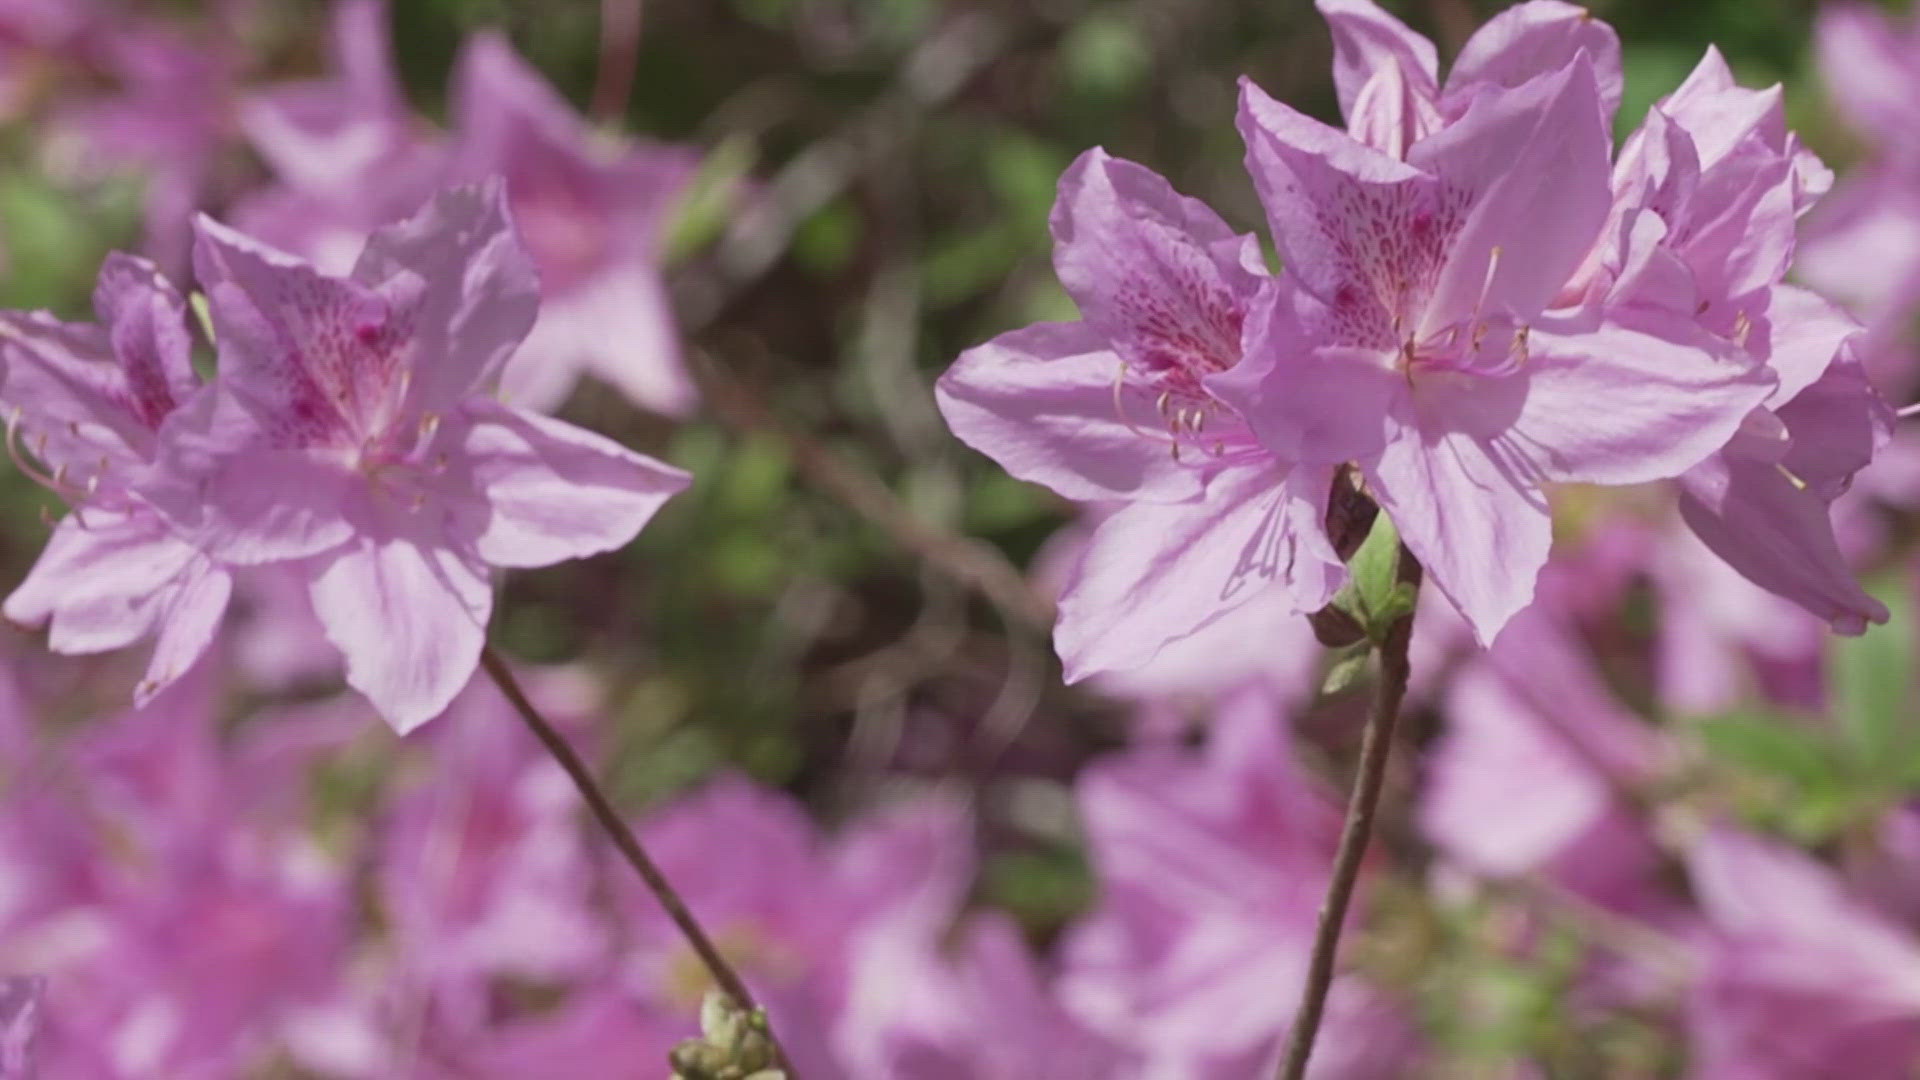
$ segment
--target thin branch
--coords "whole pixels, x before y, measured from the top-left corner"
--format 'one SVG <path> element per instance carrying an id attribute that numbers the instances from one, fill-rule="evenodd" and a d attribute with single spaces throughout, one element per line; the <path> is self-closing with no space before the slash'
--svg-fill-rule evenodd
<path id="1" fill-rule="evenodd" d="M 1371 832 L 1392 745 L 1393 734 L 1410 677 L 1409 646 L 1414 616 L 1410 609 L 1390 626 L 1378 649 L 1380 671 L 1373 706 L 1364 730 L 1357 776 L 1351 794 L 1332 876 L 1320 913 L 1305 987 L 1290 1033 L 1280 1073 L 1283 1080 L 1301 1080 L 1304 1076 L 1332 983 L 1339 938 Z M 1403 545 L 1399 554 L 1399 579 L 1418 588 L 1422 568 Z"/>
<path id="2" fill-rule="evenodd" d="M 600 40 L 595 83 L 590 101 L 589 114 L 597 120 L 608 122 L 617 121 L 625 112 L 633 91 L 642 23 L 642 0 L 602 0 L 600 8 Z"/>
<path id="3" fill-rule="evenodd" d="M 482 649 L 481 663 L 513 707 L 573 782 L 592 813 L 696 953 L 718 986 L 741 1006 L 750 1011 L 759 1008 L 750 990 L 714 944 L 660 868 L 653 862 L 569 743 L 531 702 L 499 654 L 489 646 Z M 791 1080 L 797 1080 L 788 1057 L 768 1023 L 767 1033 Z"/>

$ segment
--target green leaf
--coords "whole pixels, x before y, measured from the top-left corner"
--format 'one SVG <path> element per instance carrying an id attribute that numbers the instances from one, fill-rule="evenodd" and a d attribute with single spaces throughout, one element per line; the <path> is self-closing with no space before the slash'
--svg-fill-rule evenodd
<path id="1" fill-rule="evenodd" d="M 1368 670 L 1372 652 L 1370 648 L 1361 645 L 1340 656 L 1329 669 L 1322 683 L 1322 693 L 1329 696 L 1344 693 L 1360 682 Z"/>
<path id="2" fill-rule="evenodd" d="M 1878 582 L 1872 591 L 1891 611 L 1890 621 L 1855 638 L 1834 638 L 1829 654 L 1832 714 L 1852 754 L 1874 777 L 1908 776 L 1920 763 L 1920 719 L 1915 717 L 1913 669 L 1917 655 L 1912 601 L 1903 582 L 1889 581 Z"/>
<path id="3" fill-rule="evenodd" d="M 755 150 L 751 141 L 743 136 L 733 136 L 724 140 L 704 157 L 698 170 L 669 214 L 662 248 L 666 262 L 675 263 L 703 248 L 718 237 L 732 218 L 741 190 L 741 183 L 754 166 Z"/>
<path id="4" fill-rule="evenodd" d="M 1778 781 L 1784 781 L 1801 790 L 1827 790 L 1848 786 L 1851 768 L 1828 732 L 1773 716 L 1738 714 L 1705 719 L 1699 722 L 1699 733 L 1710 756 L 1719 762 Z"/>
<path id="5" fill-rule="evenodd" d="M 1398 580 L 1400 542 L 1396 529 L 1387 514 L 1378 514 L 1368 535 L 1349 561 L 1350 582 L 1333 601 L 1356 618 L 1376 645 L 1384 641 L 1387 631 L 1397 619 L 1413 610 L 1416 599 L 1415 588 Z"/>

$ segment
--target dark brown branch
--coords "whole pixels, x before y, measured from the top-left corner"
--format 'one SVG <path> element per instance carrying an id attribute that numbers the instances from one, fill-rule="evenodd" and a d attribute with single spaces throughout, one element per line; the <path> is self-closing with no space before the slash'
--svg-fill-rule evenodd
<path id="1" fill-rule="evenodd" d="M 715 945 L 658 866 L 654 863 L 569 743 L 532 703 L 498 653 L 486 646 L 481 653 L 481 664 L 544 747 L 570 777 L 592 813 L 701 960 L 717 985 L 744 1009 L 753 1010 L 759 1008 L 750 990 Z M 769 1023 L 766 1032 L 786 1066 L 788 1080 L 798 1080 Z"/>
<path id="2" fill-rule="evenodd" d="M 1305 988 L 1289 1034 L 1280 1074 L 1283 1080 L 1301 1080 L 1304 1076 L 1332 984 L 1339 941 L 1358 874 L 1368 844 L 1390 754 L 1394 732 L 1410 676 L 1409 647 L 1414 615 L 1410 610 L 1392 623 L 1378 649 L 1380 670 L 1373 705 L 1364 730 L 1357 776 L 1352 790 L 1329 887 L 1321 908 Z M 1422 569 L 1404 545 L 1399 552 L 1399 579 L 1418 588 Z"/>

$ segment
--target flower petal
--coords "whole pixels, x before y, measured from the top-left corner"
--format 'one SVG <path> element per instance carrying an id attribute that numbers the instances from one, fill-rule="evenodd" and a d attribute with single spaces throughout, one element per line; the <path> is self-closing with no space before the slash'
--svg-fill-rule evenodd
<path id="1" fill-rule="evenodd" d="M 1322 520 L 1332 474 L 1326 469 L 1285 470 L 1269 466 L 1231 469 L 1217 477 L 1201 500 L 1176 504 L 1134 503 L 1121 507 L 1096 528 L 1062 596 L 1055 640 L 1070 683 L 1102 671 L 1124 671 L 1148 663 L 1165 644 L 1185 637 L 1245 603 L 1261 598 L 1290 603 L 1296 610 L 1318 610 L 1344 582 L 1344 570 L 1325 535 Z"/>
<path id="2" fill-rule="evenodd" d="M 310 597 L 328 638 L 344 655 L 348 683 L 364 695 L 398 732 L 405 734 L 442 712 L 473 675 L 482 648 L 493 599 L 486 567 L 437 545 L 424 544 L 406 534 L 367 535 L 323 562 L 312 580 Z"/>
<path id="3" fill-rule="evenodd" d="M 1662 313 L 1629 311 L 1591 328 L 1558 332 L 1542 324 L 1530 334 L 1528 358 L 1518 375 L 1482 380 L 1449 395 L 1446 407 L 1456 418 L 1478 412 L 1473 426 L 1513 474 L 1544 482 L 1631 484 L 1676 477 L 1726 444 L 1775 385 L 1771 374 L 1728 343 L 1720 341 L 1685 320 Z"/>
<path id="4" fill-rule="evenodd" d="M 1326 20 L 1333 39 L 1334 54 L 1333 75 L 1342 110 L 1350 126 L 1354 123 L 1355 103 L 1363 88 L 1385 67 L 1396 67 L 1410 92 L 1431 100 L 1437 96 L 1437 50 L 1431 41 L 1413 31 L 1370 0 L 1317 0 L 1316 7 Z"/>
<path id="5" fill-rule="evenodd" d="M 89 509 L 69 514 L 56 528 L 28 576 L 4 602 L 6 618 L 30 627 L 51 623 L 49 643 L 56 653 L 89 654 L 126 647 L 151 632 L 161 617 L 171 583 L 199 557 L 193 548 L 181 542 L 151 513 Z"/>
<path id="6" fill-rule="evenodd" d="M 1865 468 L 1890 441 L 1897 416 L 1871 385 L 1864 369 L 1850 349 L 1839 355 L 1820 377 L 1775 411 L 1791 441 L 1781 464 L 1819 498 L 1830 501 L 1847 491 L 1854 474 Z"/>
<path id="7" fill-rule="evenodd" d="M 1521 324 L 1531 321 L 1561 290 L 1593 246 L 1609 216 L 1612 201 L 1609 182 L 1612 138 L 1601 108 L 1593 62 L 1583 55 L 1558 73 L 1511 90 L 1478 95 L 1461 118 L 1409 150 L 1409 162 L 1436 177 L 1471 209 L 1451 244 L 1418 333 L 1424 336 L 1474 321 L 1479 313 L 1506 316 Z"/>
<path id="8" fill-rule="evenodd" d="M 539 317 L 526 341 L 508 362 L 501 376 L 501 399 L 541 412 L 550 411 L 563 403 L 583 372 L 594 375 L 643 408 L 672 417 L 686 417 L 698 402 L 698 391 L 684 364 L 678 333 L 664 285 L 656 269 L 637 259 L 628 259 L 542 301 Z"/>
<path id="9" fill-rule="evenodd" d="M 1795 398 L 1835 364 L 1844 346 L 1863 332 L 1859 323 L 1834 304 L 1809 290 L 1787 285 L 1773 286 L 1765 315 L 1770 328 L 1767 361 L 1780 383 L 1765 404 L 1775 408 Z"/>
<path id="10" fill-rule="evenodd" d="M 412 316 L 407 415 L 443 412 L 490 383 L 533 326 L 539 307 L 539 283 L 532 265 L 511 224 L 503 184 L 496 177 L 478 185 L 444 190 L 413 218 L 375 230 L 354 269 L 352 279 L 370 286 L 418 282 L 421 289 Z"/>
<path id="11" fill-rule="evenodd" d="M 1613 29 L 1584 8 L 1557 0 L 1535 0 L 1506 8 L 1480 27 L 1461 49 L 1450 70 L 1443 101 L 1451 113 L 1465 112 L 1473 96 L 1489 89 L 1510 89 L 1567 67 L 1583 50 L 1593 62 L 1604 118 L 1612 119 L 1620 104 L 1623 87 L 1620 43 Z"/>
<path id="12" fill-rule="evenodd" d="M 1910 35 L 1895 27 L 1886 12 L 1873 3 L 1847 2 L 1821 5 L 1815 19 L 1815 49 L 1824 86 L 1844 119 L 1858 131 L 1887 146 L 1905 145 L 1912 136 L 1912 90 L 1920 73 L 1912 58 Z"/>
<path id="13" fill-rule="evenodd" d="M 248 565 L 314 556 L 346 541 L 354 531 L 344 512 L 355 478 L 342 462 L 315 452 L 276 445 L 273 436 L 264 432 L 255 410 L 231 396 L 224 386 L 214 386 L 176 413 L 167 425 L 156 467 L 139 488 L 140 494 L 188 541 L 225 563 Z"/>
<path id="14" fill-rule="evenodd" d="M 114 251 L 104 259 L 93 296 L 95 311 L 110 334 L 116 361 L 123 371 L 132 408 L 148 428 L 157 428 L 165 416 L 198 391 L 201 381 L 191 364 L 192 340 L 187 325 L 187 304 L 178 291 L 150 261 Z"/>
<path id="15" fill-rule="evenodd" d="M 1425 567 L 1430 581 L 1441 590 L 1465 618 L 1481 646 L 1489 645 L 1509 619 L 1532 601 L 1535 584 L 1551 545 L 1551 513 L 1544 497 L 1526 481 L 1514 476 L 1473 437 L 1461 432 L 1426 433 L 1413 429 L 1389 444 L 1375 462 L 1363 464 L 1370 487 L 1382 509 L 1389 514 L 1408 548 Z"/>
<path id="16" fill-rule="evenodd" d="M 1406 165 L 1269 97 L 1244 78 L 1237 124 L 1247 148 L 1246 160 L 1286 271 L 1338 318 L 1339 343 L 1389 349 L 1399 346 L 1394 322 L 1406 303 L 1406 289 L 1391 282 L 1423 284 L 1441 261 L 1458 216 L 1438 184 Z"/>
<path id="17" fill-rule="evenodd" d="M 221 384 L 253 409 L 261 432 L 275 447 L 350 446 L 373 434 L 398 415 L 410 360 L 403 338 L 414 319 L 417 282 L 384 291 L 321 274 L 311 266 L 203 216 L 195 224 L 194 266 L 207 297 L 216 333 Z"/>
<path id="18" fill-rule="evenodd" d="M 1885 623 L 1890 615 L 1885 606 L 1862 590 L 1849 569 L 1835 539 L 1826 502 L 1798 484 L 1774 464 L 1725 453 L 1708 459 L 1683 476 L 1679 508 L 1686 523 L 1709 548 L 1753 583 L 1802 606 L 1843 634 L 1863 634 L 1869 622 Z"/>
<path id="19" fill-rule="evenodd" d="M 936 403 L 951 429 L 963 442 L 994 459 L 1016 478 L 1044 485 L 1066 498 L 1084 501 L 1131 499 L 1178 501 L 1199 495 L 1202 475 L 1174 458 L 1166 441 L 1139 426 L 1153 416 L 1151 402 L 1138 402 L 1136 393 L 1117 389 L 1124 365 L 1100 334 L 1082 324 L 1042 323 L 1011 332 L 965 352 L 937 382 Z"/>
<path id="20" fill-rule="evenodd" d="M 1080 307 L 1085 323 L 1100 334 L 1139 372 L 1179 380 L 1230 367 L 1240 359 L 1241 313 L 1266 276 L 1252 238 L 1240 238 L 1204 203 L 1179 195 L 1160 175 L 1095 148 L 1081 155 L 1062 176 L 1051 219 L 1057 276 Z"/>
<path id="21" fill-rule="evenodd" d="M 133 697 L 137 706 L 143 706 L 196 665 L 220 628 L 231 595 L 232 579 L 228 573 L 197 552 L 192 560 L 174 580 L 159 619 L 159 632 L 144 676 Z"/>
<path id="22" fill-rule="evenodd" d="M 691 479 L 686 473 L 634 452 L 604 437 L 560 421 L 486 400 L 475 400 L 462 409 L 469 426 L 461 443 L 457 467 L 470 477 L 486 511 L 485 523 L 471 541 L 477 554 L 489 564 L 504 567 L 536 567 L 616 549 L 629 543 L 665 501 L 685 488 Z"/>
<path id="23" fill-rule="evenodd" d="M 1343 337 L 1337 329 L 1322 335 L 1320 327 L 1337 322 L 1337 316 L 1284 278 L 1274 281 L 1254 302 L 1244 324 L 1246 359 L 1234 369 L 1207 379 L 1206 387 L 1243 416 L 1262 444 L 1281 460 L 1337 463 L 1378 453 L 1397 426 L 1395 420 L 1407 392 L 1407 378 L 1390 366 L 1390 357 L 1376 349 L 1322 344 L 1326 337 Z"/>

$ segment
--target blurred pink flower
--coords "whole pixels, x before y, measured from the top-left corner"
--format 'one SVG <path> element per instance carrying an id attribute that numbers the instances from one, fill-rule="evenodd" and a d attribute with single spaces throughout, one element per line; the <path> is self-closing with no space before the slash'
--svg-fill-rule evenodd
<path id="1" fill-rule="evenodd" d="M 139 493 L 159 453 L 162 429 L 184 408 L 207 395 L 192 367 L 185 301 L 149 262 L 115 253 L 103 263 L 94 299 L 99 324 L 68 324 L 43 313 L 0 312 L 0 403 L 8 412 L 8 444 L 20 466 L 67 499 L 74 508 L 59 524 L 29 575 L 5 601 L 5 617 L 23 625 L 49 628 L 49 646 L 58 652 L 83 654 L 115 650 L 152 635 L 157 643 L 134 698 L 143 703 L 194 665 L 209 645 L 227 604 L 232 582 L 226 570 L 201 548 L 178 535 Z M 43 474 L 20 457 L 23 445 L 48 472 Z"/>
<path id="2" fill-rule="evenodd" d="M 255 757 L 242 743 L 223 743 L 214 730 L 208 687 L 185 679 L 142 709 L 88 729 L 51 766 L 0 801 L 0 821 L 28 824 L 7 847 L 7 863 L 27 872 L 8 881 L 11 903 L 0 903 L 0 968 L 33 972 L 45 978 L 44 1027 L 39 1056 L 47 1077 L 227 1077 L 263 1063 L 296 1015 L 331 995 L 346 945 L 348 898 L 343 875 L 296 826 L 299 760 Z M 50 801 L 75 825 L 48 835 L 42 814 Z"/>
<path id="3" fill-rule="evenodd" d="M 333 277 L 203 218 L 194 257 L 218 333 L 221 378 L 173 430 L 147 494 L 177 528 L 215 556 L 238 565 L 288 562 L 308 580 L 316 615 L 346 661 L 348 679 L 403 733 L 439 714 L 475 670 L 492 604 L 491 568 L 540 566 L 618 548 L 632 538 L 665 500 L 685 486 L 686 475 L 586 431 L 499 402 L 486 393 L 535 317 L 534 271 L 512 235 L 500 186 L 448 190 L 413 219 L 375 231 L 350 278 Z"/>
<path id="4" fill-rule="evenodd" d="M 799 807 L 784 797 L 735 779 L 721 779 L 664 807 L 643 823 L 640 838 L 767 1009 L 798 1072 L 806 1076 L 885 1076 L 892 1031 L 949 1008 L 935 961 L 942 937 L 955 918 L 972 875 L 972 852 L 964 817 L 946 800 L 916 801 L 871 814 L 831 842 L 821 836 Z M 674 1040 L 695 1035 L 694 1016 L 708 976 L 654 901 L 622 878 L 617 883 L 632 942 L 622 962 L 625 991 L 660 1017 Z"/>
<path id="5" fill-rule="evenodd" d="M 1069 680 L 1146 665 L 1168 644 L 1185 639 L 1243 605 L 1276 603 L 1311 612 L 1328 602 L 1345 577 L 1321 523 L 1333 472 L 1330 466 L 1302 469 L 1261 447 L 1240 417 L 1204 387 L 1206 377 L 1241 364 L 1242 319 L 1268 277 L 1255 238 L 1237 235 L 1205 204 L 1181 196 L 1152 171 L 1094 150 L 1082 155 L 1062 177 L 1052 219 L 1056 272 L 1085 315 L 1081 323 L 1032 325 L 965 352 L 939 381 L 936 397 L 948 424 L 963 441 L 991 456 L 1016 477 L 1046 485 L 1067 498 L 1107 505 L 1062 593 L 1055 641 Z"/>
<path id="6" fill-rule="evenodd" d="M 457 67 L 454 90 L 455 168 L 465 178 L 504 175 L 516 222 L 542 277 L 542 310 L 533 331 L 501 378 L 506 398 L 540 410 L 559 405 L 583 373 L 593 375 L 641 406 L 676 417 L 690 412 L 698 397 L 686 370 L 662 272 L 663 228 L 670 210 L 699 162 L 691 149 L 612 137 L 595 131 L 497 35 L 481 34 L 468 41 Z"/>
<path id="7" fill-rule="evenodd" d="M 1266 696 L 1248 692 L 1227 703 L 1212 725 L 1204 754 L 1168 746 L 1142 747 L 1089 767 L 1079 780 L 1079 800 L 1101 894 L 1095 909 L 1068 933 L 1060 992 L 1071 1012 L 1144 1060 L 1142 1075 L 1154 1077 L 1263 1076 L 1273 1072 L 1281 1038 L 1297 1005 L 1340 822 L 1338 807 L 1301 775 L 1287 751 L 1288 727 Z M 1376 992 L 1352 975 L 1337 979 L 1315 1055 L 1317 1077 L 1399 1076 L 1412 1042 L 1408 1027 Z"/>
<path id="8" fill-rule="evenodd" d="M 1797 1080 L 1836 1076 L 1893 1080 L 1911 1075 L 1914 1060 L 1920 1059 L 1920 948 L 1912 936 L 1854 900 L 1830 871 L 1790 847 L 1717 828 L 1695 841 L 1687 853 L 1687 867 L 1707 924 L 1698 947 L 1700 970 L 1688 1010 L 1695 1075 L 1703 1080 Z"/>
<path id="9" fill-rule="evenodd" d="M 1355 460 L 1409 547 L 1485 645 L 1529 600 L 1552 538 L 1543 483 L 1568 481 L 1626 484 L 1677 476 L 1722 445 L 1772 385 L 1770 376 L 1688 318 L 1586 302 L 1572 288 L 1608 217 L 1609 117 L 1619 83 L 1612 33 L 1569 5 L 1534 3 L 1512 9 L 1474 38 L 1440 97 L 1434 97 L 1431 47 L 1369 4 L 1327 4 L 1336 32 L 1336 66 L 1352 134 L 1324 126 L 1243 83 L 1240 121 L 1252 173 L 1287 272 L 1266 290 L 1247 321 L 1248 362 L 1208 383 L 1247 418 L 1265 444 L 1281 456 L 1319 464 Z"/>
<path id="10" fill-rule="evenodd" d="M 670 415 L 684 415 L 697 399 L 684 365 L 662 275 L 662 231 L 669 211 L 699 163 L 694 150 L 597 133 L 496 34 L 477 34 L 463 49 L 454 78 L 452 133 L 433 132 L 412 117 L 393 71 L 385 3 L 351 0 L 335 9 L 335 77 L 257 94 L 242 112 L 247 135 L 273 167 L 280 182 L 245 200 L 236 219 L 243 227 L 333 270 L 344 271 L 367 232 L 413 212 L 441 184 L 504 176 L 517 227 L 539 272 L 543 302 L 536 326 L 502 373 L 502 391 L 514 403 L 545 411 L 561 403 L 583 373 L 604 380 L 638 405 Z"/>
<path id="11" fill-rule="evenodd" d="M 580 797 L 565 773 L 540 747 L 490 680 L 478 679 L 454 701 L 445 721 L 428 734 L 428 768 L 416 783 L 401 789 L 383 811 L 375 840 L 379 891 L 394 940 L 396 975 L 413 993 L 432 994 L 437 1008 L 463 1028 L 483 1024 L 490 980 L 515 979 L 554 985 L 604 967 L 611 929 L 592 904 L 595 872 L 580 825 Z M 579 693 L 556 681 L 561 673 L 541 672 L 526 685 L 541 709 L 562 722 L 585 713 Z"/>
<path id="12" fill-rule="evenodd" d="M 976 915 L 950 961 L 953 973 L 944 986 L 944 1013 L 920 1030 L 911 1025 L 883 1032 L 893 1050 L 885 1069 L 861 1075 L 894 1080 L 1066 1080 L 1073 1077 L 1118 1080 L 1139 1075 L 1136 1064 L 1111 1041 L 1092 1032 L 1066 1012 L 1043 981 L 1015 923 L 1003 915 Z"/>
<path id="13" fill-rule="evenodd" d="M 1432 748 L 1417 816 L 1424 834 L 1455 864 L 1476 874 L 1498 878 L 1541 876 L 1609 908 L 1632 910 L 1648 908 L 1660 853 L 1627 793 L 1652 776 L 1662 750 L 1653 729 L 1627 713 L 1612 698 L 1555 614 L 1538 605 L 1517 617 L 1489 650 L 1456 676 L 1445 698 L 1447 727 Z"/>

